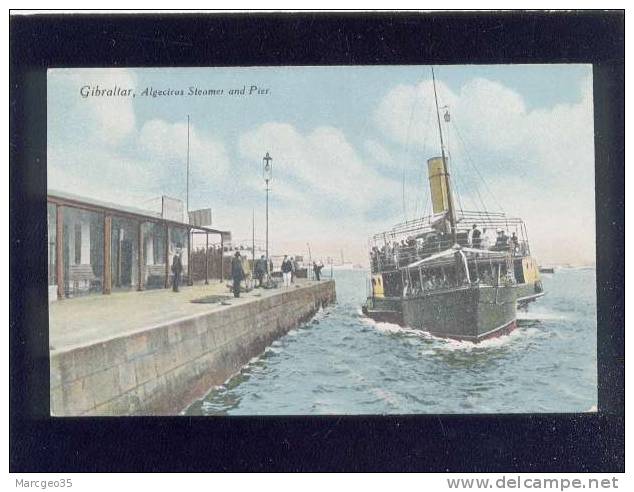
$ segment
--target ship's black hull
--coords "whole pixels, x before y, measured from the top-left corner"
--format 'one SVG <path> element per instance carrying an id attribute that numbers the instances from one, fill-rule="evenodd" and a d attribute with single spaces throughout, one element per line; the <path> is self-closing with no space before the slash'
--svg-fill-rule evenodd
<path id="1" fill-rule="evenodd" d="M 517 290 L 512 286 L 495 287 L 479 286 L 432 292 L 415 297 L 369 301 L 363 310 L 364 314 L 377 321 L 391 322 L 428 332 L 434 336 L 475 342 L 509 333 L 516 327 L 516 312 Z"/>
<path id="2" fill-rule="evenodd" d="M 406 325 L 412 328 L 424 330 L 435 336 L 476 342 L 506 333 L 515 328 L 516 314 L 516 292 L 513 286 L 492 287 L 484 286 L 477 286 L 430 293 L 416 297 L 407 298 L 402 300 L 403 320 Z"/>

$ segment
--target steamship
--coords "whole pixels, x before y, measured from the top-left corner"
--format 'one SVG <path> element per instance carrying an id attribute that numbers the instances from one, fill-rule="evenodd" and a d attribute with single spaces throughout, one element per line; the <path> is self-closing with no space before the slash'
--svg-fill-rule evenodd
<path id="1" fill-rule="evenodd" d="M 361 309 L 365 315 L 378 321 L 392 322 L 427 332 L 435 336 L 475 342 L 509 333 L 516 327 L 517 308 L 535 300 L 544 294 L 537 263 L 531 255 L 526 226 L 520 218 L 509 217 L 503 212 L 456 210 L 454 199 L 455 193 L 449 171 L 449 161 L 443 135 L 434 72 L 432 68 L 432 78 L 440 144 L 440 156 L 430 158 L 427 163 L 432 211 L 430 215 L 395 225 L 392 229 L 374 235 L 371 239 L 370 263 L 371 267 L 367 300 Z M 449 124 L 451 118 L 447 109 L 444 115 L 445 124 Z"/>

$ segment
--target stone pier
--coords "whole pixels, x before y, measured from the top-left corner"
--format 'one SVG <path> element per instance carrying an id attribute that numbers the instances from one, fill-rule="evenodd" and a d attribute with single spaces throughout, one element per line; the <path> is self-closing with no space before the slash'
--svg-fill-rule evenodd
<path id="1" fill-rule="evenodd" d="M 222 384 L 252 358 L 262 353 L 269 344 L 302 322 L 310 319 L 321 306 L 336 301 L 334 280 L 320 282 L 304 281 L 289 289 L 255 290 L 236 299 L 227 299 L 227 304 L 194 304 L 191 300 L 210 295 L 229 294 L 223 285 L 186 287 L 180 294 L 164 291 L 117 293 L 111 295 L 61 301 L 50 305 L 50 354 L 51 416 L 177 415 L 196 399 L 202 397 L 212 386 Z"/>

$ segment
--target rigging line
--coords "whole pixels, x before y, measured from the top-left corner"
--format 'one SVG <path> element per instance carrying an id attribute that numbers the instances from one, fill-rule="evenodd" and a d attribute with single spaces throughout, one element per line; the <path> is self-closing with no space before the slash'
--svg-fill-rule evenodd
<path id="1" fill-rule="evenodd" d="M 498 208 L 504 213 L 504 210 L 494 195 L 489 188 L 486 182 L 479 171 L 477 167 L 471 158 L 465 141 L 463 138 L 458 126 L 456 124 L 456 133 L 459 139 L 462 143 L 468 163 L 471 165 L 484 185 L 486 189 L 493 199 Z"/>
<path id="2" fill-rule="evenodd" d="M 457 134 L 462 144 L 466 154 L 468 162 L 476 172 L 478 176 L 484 185 L 486 191 L 490 194 L 498 208 L 504 213 L 504 209 L 498 201 L 494 193 L 490 189 L 486 181 L 481 174 L 477 166 L 474 162 L 468 150 L 467 145 L 458 127 L 456 125 Z"/>
<path id="3" fill-rule="evenodd" d="M 428 211 L 429 207 L 429 202 L 430 202 L 428 193 L 426 196 L 423 213 L 422 216 L 423 217 L 427 216 Z"/>
<path id="4" fill-rule="evenodd" d="M 420 173 L 420 181 L 425 191 L 425 209 L 424 214 L 427 213 L 428 207 L 428 203 L 430 199 L 429 179 L 425 179 L 427 176 L 427 172 L 426 168 L 427 160 L 424 158 L 419 167 Z M 427 151 L 430 132 L 426 130 L 430 127 L 430 120 L 433 114 L 433 105 L 430 100 L 427 109 L 426 117 L 424 121 L 424 134 L 422 151 L 424 156 Z"/>
<path id="5" fill-rule="evenodd" d="M 412 168 L 418 169 L 418 165 L 414 166 L 414 160 L 412 156 L 414 152 L 413 145 L 409 145 L 407 149 L 408 150 L 406 158 L 407 169 Z M 414 205 L 414 211 L 413 218 L 417 217 L 421 201 L 420 197 L 420 193 L 417 192 L 413 195 L 415 196 Z M 414 109 L 416 106 L 416 98 L 410 115 L 410 119 L 408 127 L 408 140 L 410 134 L 412 123 L 413 123 Z M 423 146 L 423 153 L 424 151 L 425 143 Z M 424 115 L 424 106 L 422 112 Z"/>
<path id="6" fill-rule="evenodd" d="M 473 183 L 473 187 L 476 196 L 470 198 L 473 202 L 474 208 L 478 209 L 478 205 L 477 201 L 479 200 L 479 204 L 481 205 L 482 209 L 487 217 L 489 216 L 487 206 L 480 193 L 479 188 L 476 183 Z M 461 143 L 464 152 L 467 156 L 468 154 L 467 148 L 463 140 Z M 457 127 L 456 126 L 456 130 L 459 131 Z M 461 185 L 463 184 L 461 181 Z"/>
<path id="7" fill-rule="evenodd" d="M 416 194 L 415 211 L 414 217 L 418 217 L 419 208 L 423 206 L 423 202 L 426 202 L 427 196 L 429 192 L 428 188 L 425 184 L 424 179 L 425 174 L 424 169 L 424 163 L 426 162 L 423 158 L 423 164 L 419 162 L 416 167 L 419 173 L 417 182 L 421 184 L 424 191 L 425 200 L 421 200 L 420 194 Z M 423 143 L 420 155 L 426 155 L 427 146 L 427 142 L 429 134 L 426 130 L 428 126 L 429 120 L 432 113 L 432 107 L 429 103 L 427 107 L 427 111 L 425 114 L 423 130 Z"/>
<path id="8" fill-rule="evenodd" d="M 431 194 L 430 184 L 428 176 L 425 181 L 426 187 L 425 185 L 426 193 L 425 208 L 423 213 L 423 217 L 428 217 L 428 224 L 431 224 L 431 218 L 433 214 L 433 206 Z M 431 108 L 430 117 L 433 112 L 433 108 Z"/>
<path id="9" fill-rule="evenodd" d="M 403 165 L 402 174 L 402 197 L 403 217 L 406 222 L 407 220 L 406 202 L 405 195 L 405 165 Z"/>
<path id="10" fill-rule="evenodd" d="M 475 192 L 476 197 L 470 197 L 473 202 L 474 208 L 477 209 L 479 204 L 480 207 L 481 206 L 483 211 L 488 215 L 488 210 L 485 202 L 480 193 L 477 183 L 473 183 L 473 188 Z M 464 145 L 463 144 L 463 149 L 466 154 L 466 149 L 464 149 Z"/>
<path id="11" fill-rule="evenodd" d="M 404 220 L 407 221 L 406 196 L 405 198 L 405 173 L 406 165 L 408 165 L 411 152 L 410 144 L 411 142 L 411 128 L 413 121 L 414 114 L 416 107 L 417 101 L 415 96 L 411 109 L 406 133 L 405 158 L 402 165 L 402 200 L 403 212 Z"/>
<path id="12" fill-rule="evenodd" d="M 449 131 L 451 128 L 448 122 L 445 123 L 446 146 L 450 161 L 454 167 L 454 171 L 449 178 L 450 181 L 455 184 L 456 189 L 457 193 L 456 192 L 459 207 L 461 212 L 461 216 L 464 216 L 464 206 L 462 201 L 463 195 L 464 190 L 469 188 L 461 178 L 461 174 L 458 169 L 457 163 L 460 161 L 454 159 L 449 144 L 449 140 L 451 137 L 451 132 Z"/>
<path id="13" fill-rule="evenodd" d="M 481 206 L 488 218 L 488 208 L 485 201 L 480 193 L 479 188 L 475 182 L 474 185 L 474 189 Z M 468 149 L 466 148 L 466 144 L 462 138 L 460 138 L 461 144 L 466 155 L 469 159 Z M 468 159 L 468 163 L 477 171 L 477 167 L 475 166 Z M 480 175 L 480 178 L 486 186 L 486 183 Z M 459 133 L 458 127 L 456 127 L 458 135 Z"/>
<path id="14" fill-rule="evenodd" d="M 426 195 L 425 205 L 425 209 L 423 213 L 423 217 L 427 216 L 428 218 L 428 223 L 431 223 L 431 216 L 433 212 L 433 207 L 431 201 L 431 192 L 429 191 Z"/>
<path id="15" fill-rule="evenodd" d="M 451 152 L 447 147 L 447 151 L 450 161 L 452 164 L 454 171 L 449 177 L 449 180 L 455 184 L 457 198 L 459 207 L 461 212 L 464 213 L 464 210 L 461 197 L 463 188 L 462 184 L 463 184 L 459 177 L 459 173 L 456 169 L 456 165 Z M 455 176 L 455 180 L 453 179 Z"/>
<path id="16" fill-rule="evenodd" d="M 418 174 L 416 182 L 420 188 L 423 192 L 422 197 L 420 196 L 417 197 L 416 206 L 415 210 L 417 218 L 421 216 L 419 213 L 422 213 L 427 201 L 428 190 L 427 189 L 427 184 L 425 178 L 424 166 L 419 164 L 418 169 Z"/>

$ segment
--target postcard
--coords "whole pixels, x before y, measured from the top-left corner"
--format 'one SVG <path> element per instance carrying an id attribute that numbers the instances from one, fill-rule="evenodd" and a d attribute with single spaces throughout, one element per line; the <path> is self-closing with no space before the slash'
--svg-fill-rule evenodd
<path id="1" fill-rule="evenodd" d="M 47 77 L 48 272 L 51 416 L 469 414 L 595 412 L 597 408 L 597 313 L 595 259 L 595 179 L 592 66 L 583 64 L 512 64 L 504 65 L 459 65 L 49 69 Z"/>

